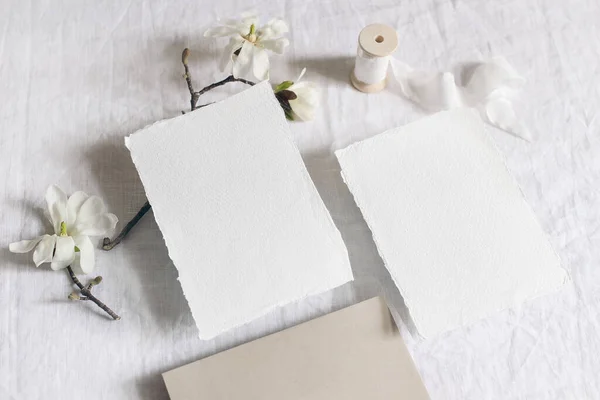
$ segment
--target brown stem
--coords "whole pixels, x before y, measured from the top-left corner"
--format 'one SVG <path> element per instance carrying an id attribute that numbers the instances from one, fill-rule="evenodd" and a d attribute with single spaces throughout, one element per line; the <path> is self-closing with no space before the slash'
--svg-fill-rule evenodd
<path id="1" fill-rule="evenodd" d="M 239 82 L 251 86 L 255 85 L 255 83 L 241 78 L 236 78 L 232 75 L 205 87 L 198 92 L 194 91 L 188 64 L 187 63 L 190 51 L 187 47 L 182 54 L 182 62 L 185 72 L 184 77 L 187 83 L 188 88 L 191 97 L 190 102 L 190 107 L 192 111 L 206 106 L 213 103 L 201 105 L 197 105 L 200 96 L 207 92 L 231 82 Z M 114 239 L 104 238 L 102 248 L 107 251 L 112 249 L 121 242 L 130 231 L 149 210 L 151 207 L 148 200 L 137 213 Z"/>
<path id="2" fill-rule="evenodd" d="M 184 72 L 184 77 L 187 83 L 188 88 L 191 97 L 190 102 L 190 109 L 193 111 L 198 100 L 199 95 L 194 91 L 190 73 L 187 61 L 189 56 L 190 50 L 186 47 L 182 53 L 182 61 L 184 68 L 185 74 Z"/>
<path id="3" fill-rule="evenodd" d="M 230 82 L 239 82 L 252 86 L 256 84 L 255 83 L 241 78 L 236 78 L 232 75 L 230 75 L 222 80 L 207 86 L 198 92 L 196 92 L 199 96 L 211 90 Z"/>
<path id="4" fill-rule="evenodd" d="M 151 208 L 150 204 L 147 200 L 138 212 L 127 224 L 116 237 L 112 241 L 109 237 L 104 238 L 102 248 L 107 251 L 110 250 L 120 243 L 123 239 L 129 232 L 139 221 Z"/>
<path id="5" fill-rule="evenodd" d="M 71 279 L 75 285 L 77 285 L 81 292 L 85 297 L 79 299 L 83 299 L 92 301 L 108 314 L 115 320 L 119 320 L 122 318 L 115 313 L 107 306 L 101 301 L 94 296 L 89 289 L 82 284 L 76 276 L 71 267 L 72 266 L 67 266 L 67 271 Z"/>
<path id="6" fill-rule="evenodd" d="M 198 98 L 203 94 L 209 91 L 226 84 L 230 82 L 239 82 L 252 86 L 256 83 L 240 78 L 236 78 L 232 75 L 227 77 L 222 80 L 207 86 L 199 91 L 198 92 L 194 91 L 191 75 L 189 71 L 188 60 L 190 52 L 189 48 L 185 48 L 182 53 L 182 63 L 184 67 L 184 77 L 186 81 L 191 98 L 190 99 L 190 107 L 191 111 L 204 106 L 197 106 Z"/>

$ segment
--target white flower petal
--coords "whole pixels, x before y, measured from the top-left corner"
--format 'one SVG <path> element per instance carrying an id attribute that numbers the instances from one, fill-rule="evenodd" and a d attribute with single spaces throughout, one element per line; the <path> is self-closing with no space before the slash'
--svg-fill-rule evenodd
<path id="1" fill-rule="evenodd" d="M 63 269 L 72 264 L 73 260 L 72 260 L 68 262 L 59 261 L 55 262 L 53 260 L 50 265 L 51 269 L 56 271 L 57 270 Z"/>
<path id="2" fill-rule="evenodd" d="M 293 91 L 298 97 L 309 103 L 313 104 L 317 107 L 319 100 L 319 98 L 317 86 L 312 82 L 304 81 L 305 82 L 295 83 L 287 90 Z"/>
<path id="3" fill-rule="evenodd" d="M 82 272 L 86 274 L 92 272 L 95 266 L 94 249 L 92 242 L 88 236 L 80 235 L 73 237 L 75 245 L 79 248 L 79 265 Z"/>
<path id="4" fill-rule="evenodd" d="M 305 74 L 307 69 L 305 68 L 307 67 L 303 68 L 300 74 L 295 82 L 296 83 L 300 82 L 300 81 Z"/>
<path id="5" fill-rule="evenodd" d="M 262 40 L 261 39 L 260 43 L 264 48 L 272 51 L 275 53 L 279 54 L 283 54 L 285 50 L 285 49 L 289 44 L 289 40 L 286 38 L 278 38 L 280 39 Z"/>
<path id="6" fill-rule="evenodd" d="M 46 262 L 51 262 L 53 258 L 53 255 L 57 237 L 56 235 L 43 235 L 39 244 L 35 249 L 33 256 L 33 260 L 37 268 L 38 266 Z"/>
<path id="7" fill-rule="evenodd" d="M 96 216 L 102 214 L 106 213 L 107 209 L 103 201 L 100 197 L 96 196 L 90 196 L 80 207 L 79 211 L 77 215 L 77 220 L 86 220 Z"/>
<path id="8" fill-rule="evenodd" d="M 238 34 L 242 36 L 248 35 L 250 32 L 251 25 L 255 24 L 254 25 L 256 30 L 259 24 L 259 19 L 255 12 L 250 12 L 246 13 L 242 13 L 242 20 L 236 21 L 235 26 Z"/>
<path id="9" fill-rule="evenodd" d="M 46 195 L 46 199 L 47 205 L 51 220 L 53 226 L 56 234 L 60 233 L 60 222 L 66 222 L 67 216 L 67 196 L 61 189 L 54 185 L 53 185 L 48 188 Z"/>
<path id="10" fill-rule="evenodd" d="M 18 242 L 10 243 L 9 246 L 9 251 L 16 253 L 25 253 L 29 252 L 34 249 L 37 244 L 42 240 L 43 236 L 41 236 L 31 240 L 23 240 Z"/>
<path id="11" fill-rule="evenodd" d="M 261 81 L 269 79 L 269 61 L 267 52 L 263 49 L 254 46 L 252 57 L 253 74 L 257 79 Z"/>
<path id="12" fill-rule="evenodd" d="M 204 33 L 204 37 L 225 37 L 229 36 L 238 35 L 238 29 L 234 26 L 217 26 L 207 29 Z"/>
<path id="13" fill-rule="evenodd" d="M 54 255 L 52 259 L 51 266 L 53 270 L 63 269 L 70 265 L 73 261 L 75 257 L 75 253 L 74 248 L 75 246 L 73 238 L 69 236 L 58 236 L 56 239 L 56 243 Z"/>
<path id="14" fill-rule="evenodd" d="M 247 41 L 244 41 L 239 54 L 233 65 L 233 73 L 234 77 L 239 78 L 251 78 L 252 64 L 252 56 L 253 50 L 255 46 L 251 43 Z"/>
<path id="15" fill-rule="evenodd" d="M 285 21 L 279 18 L 274 18 L 269 21 L 265 26 L 261 27 L 260 32 L 260 37 L 265 40 L 276 39 L 280 37 L 289 31 L 289 27 Z"/>
<path id="16" fill-rule="evenodd" d="M 71 265 L 72 270 L 75 275 L 81 275 L 85 274 L 81 268 L 81 267 L 78 261 L 79 253 L 75 253 L 76 255 L 74 260 L 72 264 Z"/>
<path id="17" fill-rule="evenodd" d="M 74 226 L 78 214 L 84 202 L 89 199 L 89 195 L 81 191 L 73 193 L 68 199 L 67 204 L 67 217 L 66 221 L 67 225 L 67 228 Z"/>
<path id="18" fill-rule="evenodd" d="M 232 37 L 229 42 L 224 51 L 222 58 L 220 62 L 220 68 L 223 72 L 233 59 L 234 52 L 241 48 L 244 40 L 239 37 Z"/>
<path id="19" fill-rule="evenodd" d="M 298 116 L 301 120 L 306 121 L 313 120 L 315 115 L 315 111 L 314 107 L 304 103 L 296 101 L 290 101 L 290 105 L 294 114 Z"/>
<path id="20" fill-rule="evenodd" d="M 313 83 L 309 82 L 302 82 L 293 85 L 288 89 L 296 94 L 297 98 L 293 100 L 289 100 L 289 102 L 293 112 L 301 119 L 305 121 L 314 119 L 316 108 L 318 107 L 319 101 L 318 91 Z"/>
<path id="21" fill-rule="evenodd" d="M 113 214 L 109 213 L 101 214 L 85 219 L 79 219 L 73 231 L 75 235 L 100 236 L 105 235 L 113 229 L 114 229 L 119 219 Z"/>
<path id="22" fill-rule="evenodd" d="M 219 19 L 218 21 L 219 25 L 211 27 L 205 31 L 204 36 L 209 37 L 244 36 L 249 34 L 251 25 L 254 24 L 255 28 L 258 27 L 259 21 L 256 11 L 249 11 L 241 14 L 241 19 Z"/>

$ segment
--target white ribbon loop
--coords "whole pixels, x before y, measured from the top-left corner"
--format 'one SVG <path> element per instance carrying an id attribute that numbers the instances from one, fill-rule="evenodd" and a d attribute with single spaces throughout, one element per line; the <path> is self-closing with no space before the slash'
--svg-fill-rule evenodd
<path id="1" fill-rule="evenodd" d="M 484 120 L 492 125 L 517 136 L 527 141 L 531 140 L 530 134 L 526 127 L 518 121 L 511 100 L 524 85 L 525 81 L 503 57 L 497 57 L 488 62 L 478 64 L 473 70 L 470 77 L 464 86 L 459 86 L 456 82 L 455 76 L 450 72 L 428 72 L 415 70 L 408 65 L 391 57 L 391 62 L 393 74 L 398 82 L 404 96 L 426 110 L 431 111 L 437 111 L 461 107 L 471 107 L 477 109 Z"/>

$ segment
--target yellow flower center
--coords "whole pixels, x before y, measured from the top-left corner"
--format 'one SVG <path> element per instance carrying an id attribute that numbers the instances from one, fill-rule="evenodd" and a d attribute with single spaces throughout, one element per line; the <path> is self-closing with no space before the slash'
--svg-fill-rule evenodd
<path id="1" fill-rule="evenodd" d="M 244 38 L 250 42 L 255 44 L 258 39 L 258 37 L 256 34 L 256 29 L 255 24 L 253 24 L 250 26 L 250 30 L 249 32 Z"/>
<path id="2" fill-rule="evenodd" d="M 68 236 L 67 231 L 67 227 L 65 222 L 63 220 L 60 224 L 60 236 Z"/>

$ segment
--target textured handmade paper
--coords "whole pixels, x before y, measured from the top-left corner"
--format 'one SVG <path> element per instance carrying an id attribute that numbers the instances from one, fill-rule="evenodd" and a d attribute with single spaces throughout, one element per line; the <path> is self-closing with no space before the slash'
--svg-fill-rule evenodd
<path id="1" fill-rule="evenodd" d="M 312 181 L 292 140 L 288 123 L 268 83 L 261 83 L 224 101 L 170 120 L 159 122 L 130 136 L 126 142 L 143 184 L 172 259 L 179 272 L 179 279 L 202 338 L 207 339 L 261 316 L 278 306 L 331 289 L 353 279 L 345 246 Z"/>
<path id="2" fill-rule="evenodd" d="M 429 337 L 446 330 L 470 323 L 495 311 L 501 310 L 557 289 L 566 281 L 567 275 L 516 184 L 484 129 L 482 121 L 472 109 L 459 109 L 440 113 L 404 127 L 395 129 L 336 152 L 345 179 L 371 230 L 379 251 L 392 277 L 402 294 L 416 327 L 422 336 Z"/>

